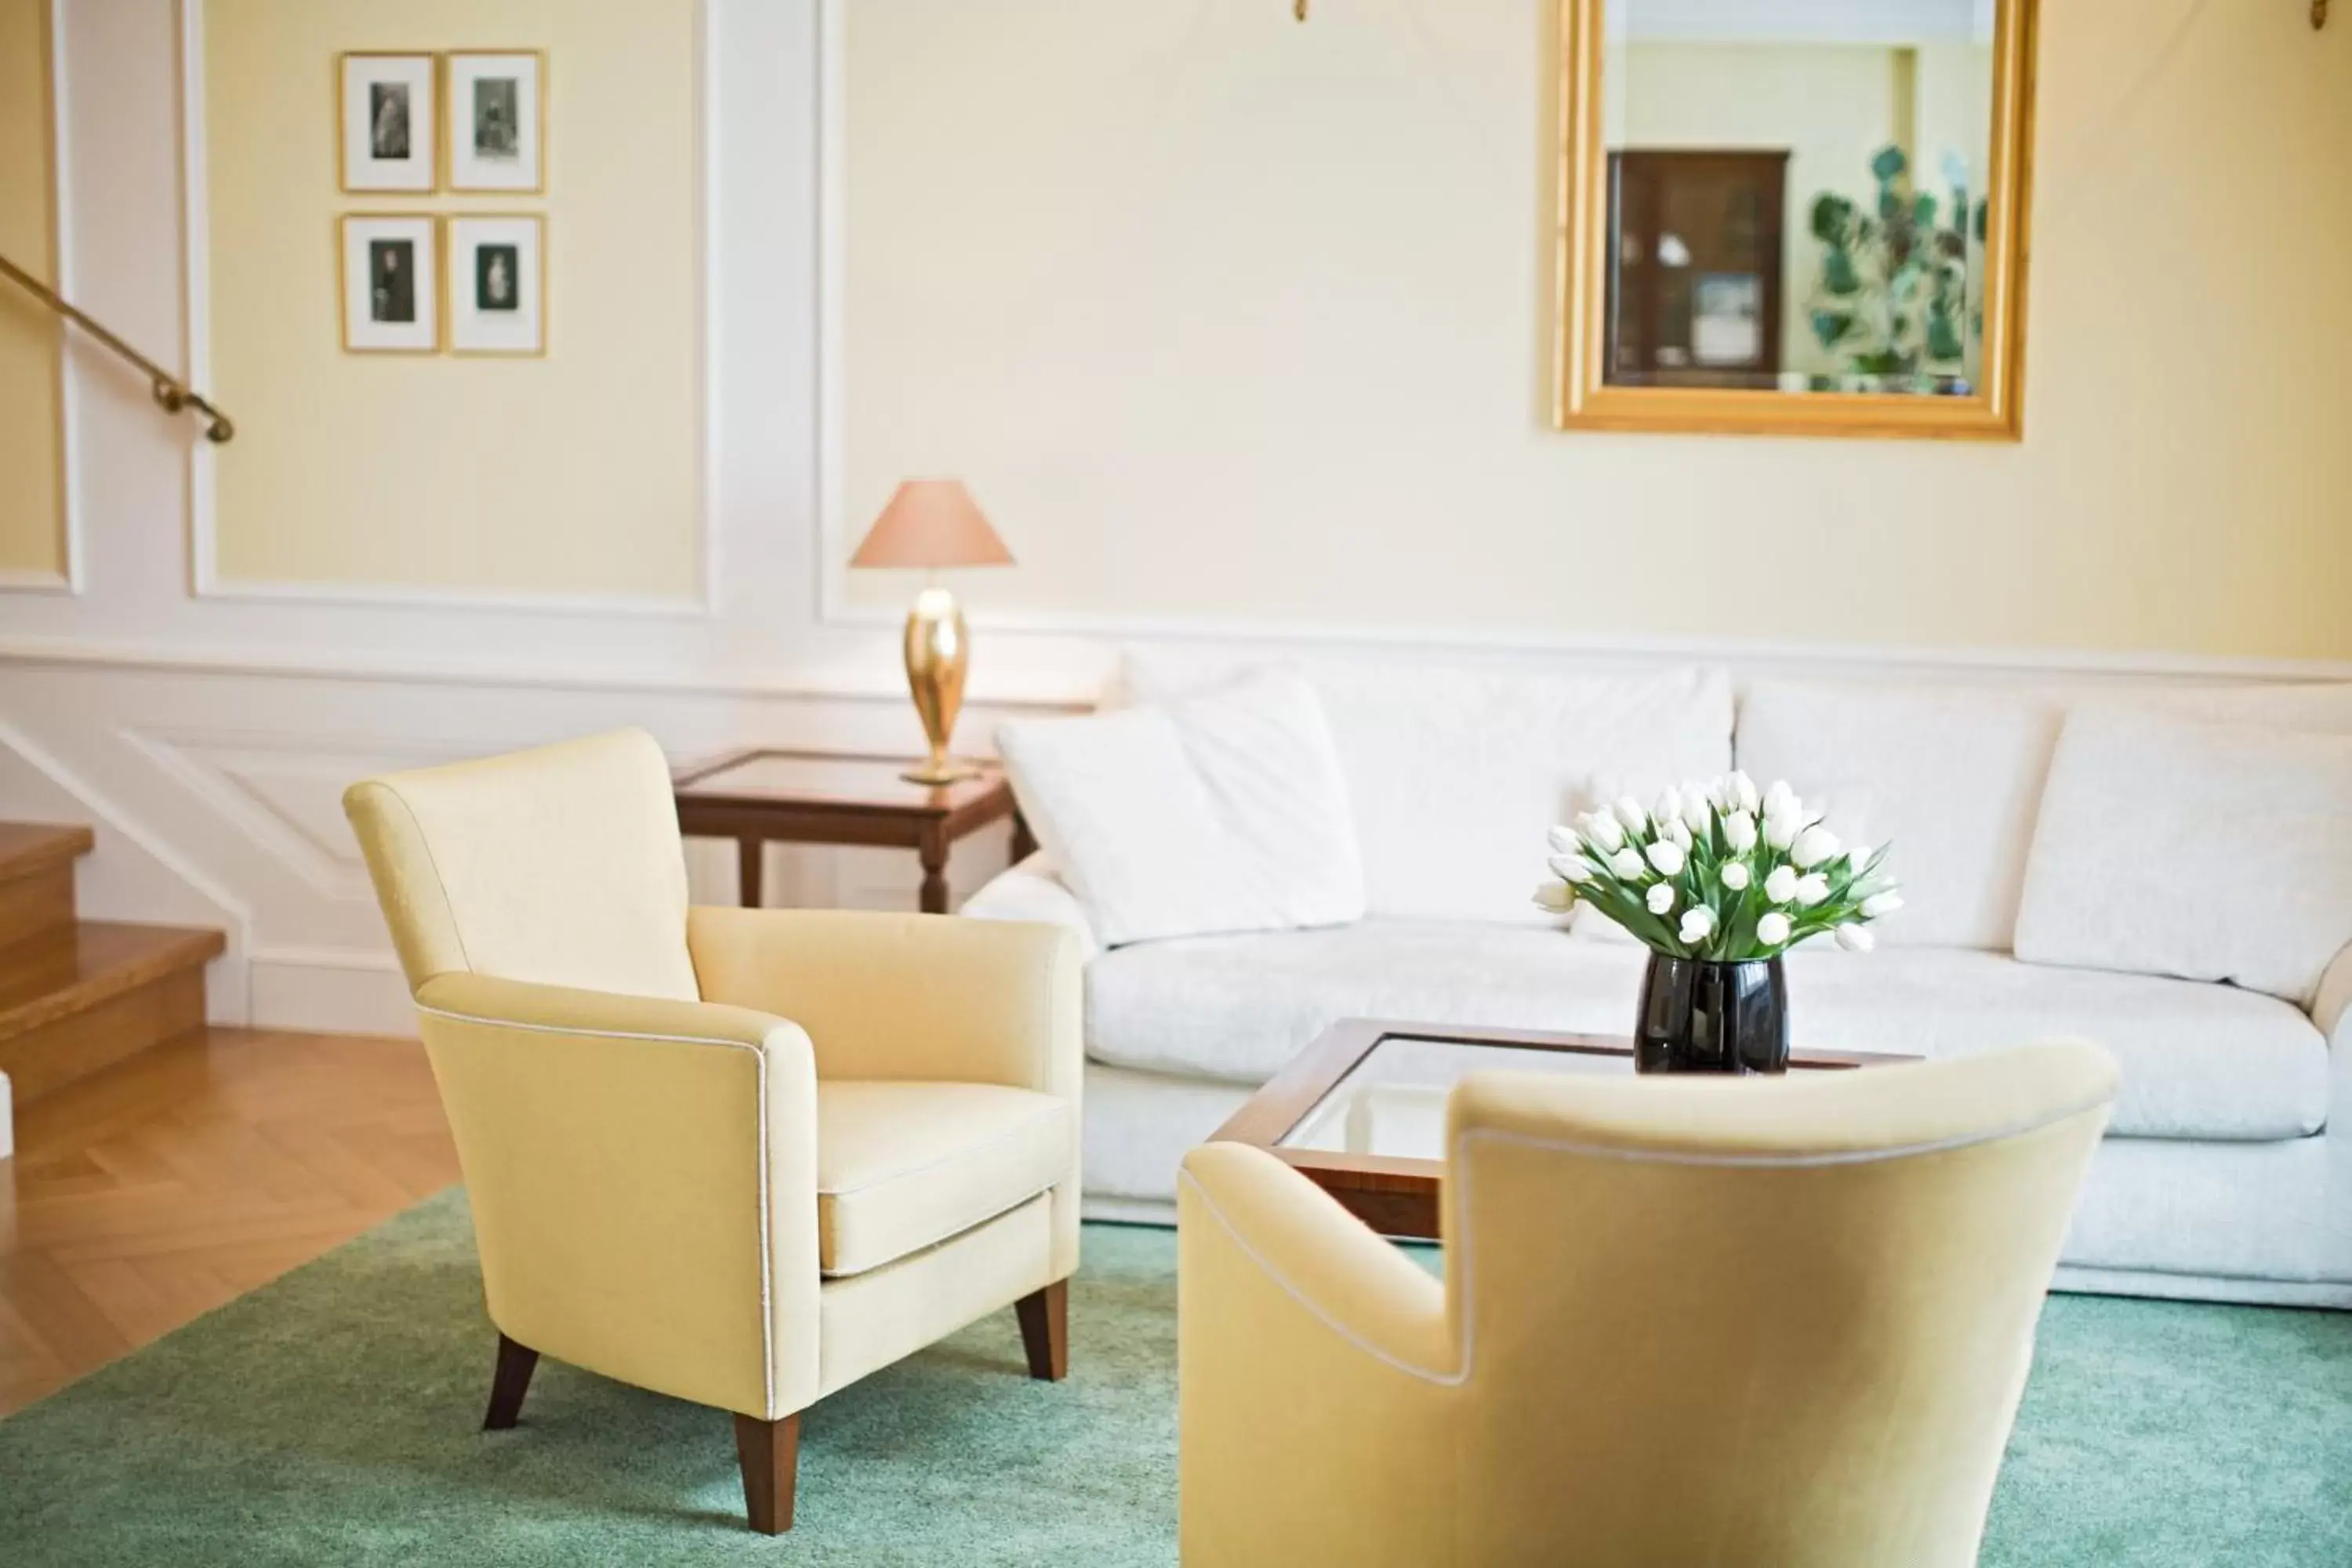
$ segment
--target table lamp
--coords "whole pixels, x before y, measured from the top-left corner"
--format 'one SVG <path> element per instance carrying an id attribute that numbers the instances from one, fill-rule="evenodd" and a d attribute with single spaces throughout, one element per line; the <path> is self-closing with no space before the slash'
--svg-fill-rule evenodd
<path id="1" fill-rule="evenodd" d="M 941 568 L 1013 564 L 1013 557 L 960 480 L 919 479 L 902 482 L 848 563 L 853 568 L 914 567 L 934 572 Z M 976 775 L 976 767 L 950 760 L 947 751 L 964 691 L 970 643 L 964 617 L 951 592 L 933 580 L 918 595 L 908 616 L 903 636 L 904 661 L 910 689 L 929 746 L 926 763 L 901 774 L 913 783 L 938 785 Z"/>

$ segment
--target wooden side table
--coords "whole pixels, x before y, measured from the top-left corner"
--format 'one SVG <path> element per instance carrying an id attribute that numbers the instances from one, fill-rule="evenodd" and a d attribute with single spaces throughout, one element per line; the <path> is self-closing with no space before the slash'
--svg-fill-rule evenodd
<path id="1" fill-rule="evenodd" d="M 685 768 L 674 779 L 680 829 L 686 836 L 735 838 L 738 845 L 741 904 L 755 907 L 761 902 L 761 846 L 768 841 L 914 849 L 923 871 L 919 907 L 927 913 L 946 913 L 950 901 L 945 869 L 953 843 L 999 821 L 1013 818 L 1015 861 L 1035 849 L 1001 767 L 983 763 L 979 776 L 941 786 L 926 786 L 901 779 L 904 759 L 761 749 L 739 752 Z"/>

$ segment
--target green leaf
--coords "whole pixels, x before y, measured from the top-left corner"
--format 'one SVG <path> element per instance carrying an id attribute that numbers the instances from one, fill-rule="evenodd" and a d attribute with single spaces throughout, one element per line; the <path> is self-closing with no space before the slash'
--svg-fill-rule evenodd
<path id="1" fill-rule="evenodd" d="M 1826 192 L 1816 197 L 1811 211 L 1811 231 L 1814 237 L 1827 243 L 1836 243 L 1853 216 L 1853 206 L 1849 199 L 1834 192 Z"/>
<path id="2" fill-rule="evenodd" d="M 1920 193 L 1914 198 L 1911 216 L 1915 224 L 1923 228 L 1932 227 L 1937 221 L 1937 203 L 1934 195 L 1928 193 Z"/>
<path id="3" fill-rule="evenodd" d="M 1860 291 L 1861 282 L 1852 252 L 1843 247 L 1832 245 L 1824 254 L 1822 267 L 1822 286 L 1829 293 L 1835 296 L 1850 296 Z"/>
<path id="4" fill-rule="evenodd" d="M 1976 206 L 1973 227 L 1976 238 L 1979 242 L 1986 241 L 1989 214 L 1989 201 L 1980 200 Z"/>
<path id="5" fill-rule="evenodd" d="M 1963 357 L 1964 348 L 1957 325 L 1951 314 L 1947 311 L 1931 312 L 1927 324 L 1927 352 L 1930 359 L 1936 361 L 1958 361 Z"/>
<path id="6" fill-rule="evenodd" d="M 1890 144 L 1879 150 L 1873 159 L 1870 165 L 1873 174 L 1883 183 L 1891 183 L 1904 174 L 1908 169 L 1907 158 L 1899 147 Z"/>
<path id="7" fill-rule="evenodd" d="M 1818 342 L 1825 349 L 1832 348 L 1845 337 L 1853 325 L 1853 319 L 1850 313 L 1818 310 L 1811 312 L 1811 324 Z"/>

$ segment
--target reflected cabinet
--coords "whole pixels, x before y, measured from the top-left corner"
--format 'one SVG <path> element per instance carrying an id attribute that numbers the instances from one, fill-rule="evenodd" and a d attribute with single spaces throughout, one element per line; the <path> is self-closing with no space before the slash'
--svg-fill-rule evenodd
<path id="1" fill-rule="evenodd" d="M 1563 428 L 2016 439 L 2020 434 L 2035 0 L 1905 0 L 1905 4 L 1789 4 L 1787 0 L 1561 0 L 1560 296 L 1557 316 L 1555 422 Z"/>

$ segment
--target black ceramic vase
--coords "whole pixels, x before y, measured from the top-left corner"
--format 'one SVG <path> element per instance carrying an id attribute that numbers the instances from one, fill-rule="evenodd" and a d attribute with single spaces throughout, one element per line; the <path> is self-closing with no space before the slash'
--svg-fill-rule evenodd
<path id="1" fill-rule="evenodd" d="M 1644 978 L 1634 1034 L 1636 1068 L 1643 1073 L 1779 1073 L 1786 1071 L 1790 1051 L 1785 980 L 1780 959 L 1723 963 L 1683 958 L 1653 952 Z"/>

